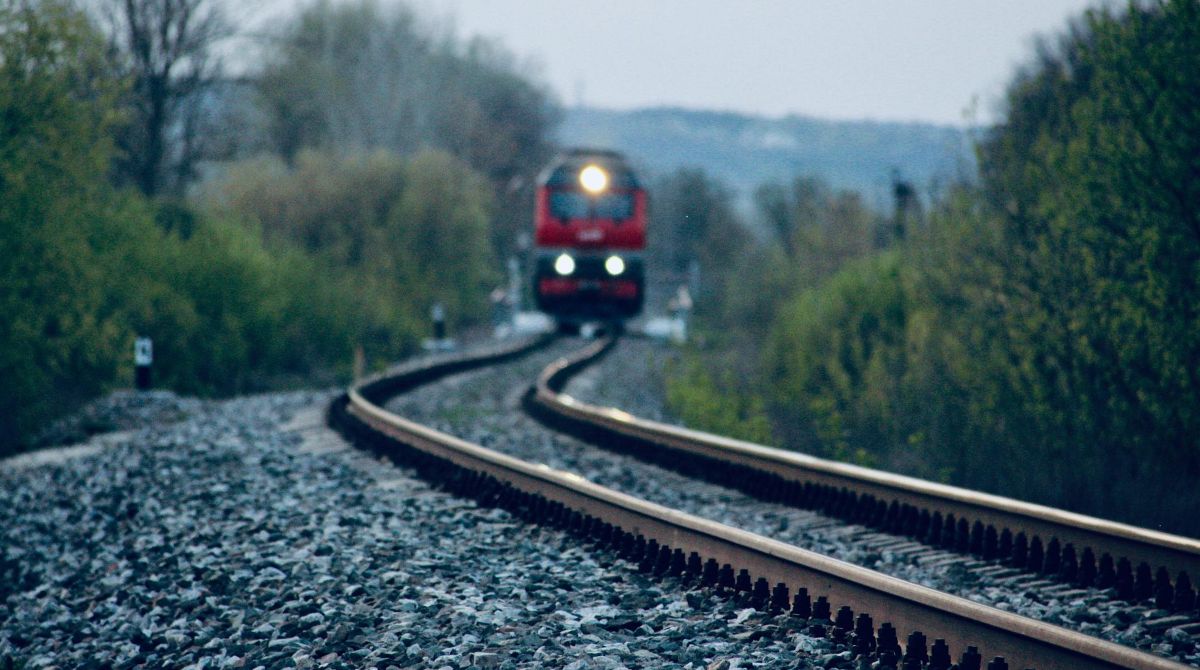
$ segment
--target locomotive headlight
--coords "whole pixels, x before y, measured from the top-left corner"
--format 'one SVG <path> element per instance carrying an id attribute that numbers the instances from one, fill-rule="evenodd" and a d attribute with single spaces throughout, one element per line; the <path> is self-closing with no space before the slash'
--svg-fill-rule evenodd
<path id="1" fill-rule="evenodd" d="M 608 273 L 613 276 L 618 276 L 624 272 L 626 266 L 624 260 L 618 256 L 614 255 L 607 258 L 605 262 L 605 268 Z"/>
<path id="2" fill-rule="evenodd" d="M 576 264 L 573 258 L 569 255 L 564 253 L 557 257 L 554 263 L 554 268 L 557 273 L 564 276 L 572 274 L 575 270 Z"/>
<path id="3" fill-rule="evenodd" d="M 580 184 L 585 190 L 592 194 L 597 194 L 605 190 L 608 184 L 608 175 L 603 169 L 596 165 L 592 164 L 585 167 L 581 170 L 579 177 Z"/>

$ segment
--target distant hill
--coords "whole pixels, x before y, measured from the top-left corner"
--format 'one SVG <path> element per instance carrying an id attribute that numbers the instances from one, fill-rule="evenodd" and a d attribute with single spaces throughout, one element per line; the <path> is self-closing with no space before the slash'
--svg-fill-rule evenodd
<path id="1" fill-rule="evenodd" d="M 657 108 L 617 111 L 582 107 L 567 109 L 557 136 L 564 145 L 594 146 L 622 150 L 644 169 L 661 173 L 683 166 L 701 167 L 738 190 L 739 197 L 745 203 L 758 185 L 771 180 L 787 180 L 801 174 L 821 176 L 834 187 L 860 190 L 870 206 L 890 207 L 889 187 L 893 168 L 923 192 L 933 183 L 946 181 L 965 171 L 973 175 L 975 169 L 965 131 L 957 127 L 920 123 L 824 120 L 797 116 L 772 118 L 734 113 L 671 108 Z"/>

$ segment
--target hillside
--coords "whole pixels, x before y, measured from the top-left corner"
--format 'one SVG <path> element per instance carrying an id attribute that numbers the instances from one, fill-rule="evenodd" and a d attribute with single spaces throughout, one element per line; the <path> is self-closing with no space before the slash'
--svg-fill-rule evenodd
<path id="1" fill-rule="evenodd" d="M 819 175 L 836 187 L 860 190 L 872 206 L 887 205 L 891 171 L 895 169 L 922 190 L 967 170 L 975 171 L 964 129 L 930 124 L 862 121 L 835 121 L 796 116 L 772 118 L 735 113 L 669 108 L 657 108 L 623 111 L 579 107 L 567 109 L 557 136 L 563 144 L 606 147 L 623 151 L 646 169 L 656 173 L 682 166 L 699 166 L 735 187 L 744 199 L 761 183 L 771 180 L 785 180 L 799 174 Z"/>

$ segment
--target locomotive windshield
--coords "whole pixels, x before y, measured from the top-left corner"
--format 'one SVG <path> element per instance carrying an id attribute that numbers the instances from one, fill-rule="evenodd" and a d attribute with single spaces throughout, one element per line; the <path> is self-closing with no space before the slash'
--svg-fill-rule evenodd
<path id="1" fill-rule="evenodd" d="M 634 200 L 631 193 L 610 193 L 596 197 L 589 196 L 578 191 L 551 191 L 550 196 L 550 216 L 561 219 L 571 219 L 594 218 L 621 220 L 630 218 L 633 214 Z"/>

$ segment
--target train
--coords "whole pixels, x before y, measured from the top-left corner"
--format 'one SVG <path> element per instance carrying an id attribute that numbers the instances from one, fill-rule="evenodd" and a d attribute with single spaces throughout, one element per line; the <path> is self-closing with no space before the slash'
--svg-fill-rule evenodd
<path id="1" fill-rule="evenodd" d="M 647 221 L 647 194 L 624 156 L 615 151 L 578 148 L 560 153 L 538 176 L 535 199 L 534 224 L 534 268 L 532 285 L 537 307 L 554 320 L 560 331 L 574 332 L 585 322 L 601 321 L 618 328 L 627 320 L 638 315 L 643 308 L 645 283 L 643 258 L 646 245 Z"/>

